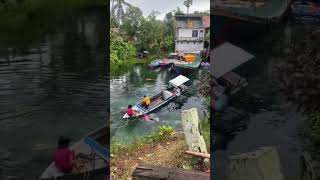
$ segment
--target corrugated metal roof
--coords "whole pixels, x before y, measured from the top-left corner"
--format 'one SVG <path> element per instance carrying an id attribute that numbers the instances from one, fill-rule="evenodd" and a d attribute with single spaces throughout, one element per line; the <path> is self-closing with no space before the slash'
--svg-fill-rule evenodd
<path id="1" fill-rule="evenodd" d="M 238 47 L 230 43 L 226 42 L 211 51 L 210 56 L 211 69 L 210 71 L 211 75 L 215 77 L 215 78 L 219 78 L 237 67 L 255 57 L 253 55 Z"/>
<path id="2" fill-rule="evenodd" d="M 175 78 L 169 81 L 169 83 L 173 85 L 178 87 L 188 81 L 190 80 L 186 77 L 182 75 L 180 75 Z"/>

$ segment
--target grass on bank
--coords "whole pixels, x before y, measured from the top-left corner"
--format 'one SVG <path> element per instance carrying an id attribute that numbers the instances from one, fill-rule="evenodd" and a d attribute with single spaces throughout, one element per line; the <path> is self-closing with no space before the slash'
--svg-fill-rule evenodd
<path id="1" fill-rule="evenodd" d="M 182 168 L 190 170 L 199 170 L 198 159 L 190 155 L 184 154 L 188 149 L 187 144 L 185 138 L 183 134 L 177 134 L 172 127 L 163 125 L 158 130 L 152 134 L 152 135 L 140 138 L 135 139 L 132 144 L 123 144 L 116 142 L 112 142 L 110 147 L 111 151 L 111 171 L 112 179 L 126 179 L 130 178 L 135 167 L 139 162 L 143 162 L 147 164 L 169 167 L 174 168 Z M 201 134 L 203 135 L 207 145 L 209 152 L 210 144 L 210 125 L 208 117 L 207 119 L 201 121 L 200 128 Z M 210 168 L 209 166 L 206 166 L 206 170 Z"/>

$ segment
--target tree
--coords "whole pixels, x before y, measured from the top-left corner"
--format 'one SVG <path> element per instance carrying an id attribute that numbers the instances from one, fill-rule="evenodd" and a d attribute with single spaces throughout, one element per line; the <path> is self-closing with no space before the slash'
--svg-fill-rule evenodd
<path id="1" fill-rule="evenodd" d="M 111 18 L 113 18 L 113 20 L 117 22 L 118 25 L 121 25 L 123 20 L 124 20 L 125 13 L 124 6 L 127 6 L 127 8 L 131 6 L 132 5 L 128 3 L 123 0 L 116 0 L 116 1 L 115 5 L 114 2 L 115 0 L 113 0 L 112 4 L 111 13 Z"/>
<path id="2" fill-rule="evenodd" d="M 191 0 L 186 0 L 186 2 L 185 0 L 183 4 L 185 4 L 183 5 L 187 7 L 187 15 L 189 11 L 189 8 L 192 4 L 193 1 Z"/>
<path id="3" fill-rule="evenodd" d="M 138 7 L 130 6 L 127 10 L 125 14 L 125 18 L 126 17 L 123 21 L 123 23 L 121 27 L 125 32 L 128 36 L 130 38 L 131 38 L 135 37 L 137 33 L 137 29 L 140 27 L 143 16 L 143 14 L 141 10 Z"/>
<path id="4" fill-rule="evenodd" d="M 173 13 L 177 15 L 179 14 L 183 14 L 183 11 L 179 8 L 181 7 L 177 7 L 176 9 L 171 12 L 175 12 Z"/>
<path id="5" fill-rule="evenodd" d="M 164 24 L 164 36 L 173 36 L 175 35 L 175 31 L 174 30 L 175 26 L 172 12 L 170 12 L 165 15 Z"/>
<path id="6" fill-rule="evenodd" d="M 149 14 L 149 15 L 146 19 L 144 18 L 142 19 L 140 28 L 138 29 L 137 34 L 137 41 L 136 46 L 139 51 L 146 50 L 147 50 L 154 53 L 159 51 L 163 40 L 163 22 L 159 20 L 156 19 L 157 14 L 159 14 L 158 12 L 154 11 Z"/>

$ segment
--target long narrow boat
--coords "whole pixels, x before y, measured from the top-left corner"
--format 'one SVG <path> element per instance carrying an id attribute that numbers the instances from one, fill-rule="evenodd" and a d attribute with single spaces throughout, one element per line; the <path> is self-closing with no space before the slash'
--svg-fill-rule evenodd
<path id="1" fill-rule="evenodd" d="M 55 180 L 77 179 L 81 179 L 86 176 L 88 176 L 93 179 L 94 178 L 98 178 L 103 179 L 104 176 L 106 176 L 109 165 L 109 161 L 110 157 L 109 151 L 106 147 L 110 144 L 109 140 L 108 129 L 105 125 L 105 127 L 99 129 L 91 133 L 84 138 L 79 141 L 71 146 L 71 149 L 74 150 L 76 155 L 78 155 L 77 160 L 77 165 L 80 166 L 78 170 L 74 169 L 71 173 L 66 174 L 58 170 L 53 162 L 49 165 L 47 169 L 44 171 L 40 177 L 40 180 Z"/>
<path id="2" fill-rule="evenodd" d="M 146 107 L 143 102 L 142 102 L 132 107 L 135 111 L 134 115 L 130 116 L 126 113 L 123 117 L 123 119 L 125 119 L 137 117 L 150 113 L 163 106 L 175 99 L 176 97 L 180 96 L 183 92 L 187 90 L 187 86 L 183 84 L 189 81 L 189 79 L 182 75 L 180 75 L 175 78 L 169 81 L 169 87 L 165 90 L 155 95 L 150 98 L 151 102 L 148 109 Z"/>
<path id="3" fill-rule="evenodd" d="M 193 62 L 189 62 L 185 61 L 176 62 L 173 64 L 173 68 L 177 73 L 181 73 L 181 74 L 185 73 L 189 73 L 194 71 L 194 70 L 198 69 L 201 63 L 201 58 L 199 53 L 186 53 L 189 54 L 193 54 L 197 57 L 196 58 Z"/>

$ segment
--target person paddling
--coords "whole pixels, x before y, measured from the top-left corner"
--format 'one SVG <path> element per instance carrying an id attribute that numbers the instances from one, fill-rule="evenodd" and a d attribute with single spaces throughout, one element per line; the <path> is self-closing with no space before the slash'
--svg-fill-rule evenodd
<path id="1" fill-rule="evenodd" d="M 147 109 L 148 109 L 151 102 L 150 98 L 148 96 L 144 95 L 144 97 L 143 102 Z"/>
<path id="2" fill-rule="evenodd" d="M 64 173 L 68 173 L 72 172 L 73 168 L 76 167 L 75 164 L 75 155 L 74 151 L 70 150 L 69 146 L 70 144 L 70 140 L 68 137 L 62 136 L 58 138 L 58 146 L 54 153 L 54 161 L 55 165 L 60 171 Z"/>

